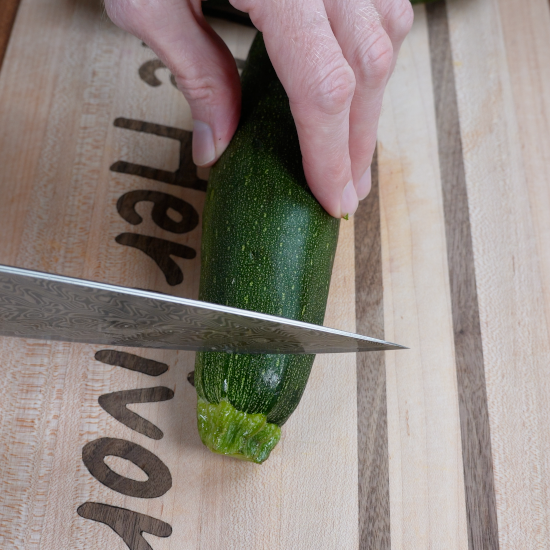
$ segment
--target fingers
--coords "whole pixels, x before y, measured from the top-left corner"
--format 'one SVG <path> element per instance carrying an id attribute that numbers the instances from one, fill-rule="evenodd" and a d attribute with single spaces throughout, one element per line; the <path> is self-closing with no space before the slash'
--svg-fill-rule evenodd
<path id="1" fill-rule="evenodd" d="M 211 166 L 227 146 L 237 126 L 240 113 L 240 83 L 235 61 L 225 44 L 204 20 L 199 0 L 105 0 L 106 11 L 115 24 L 138 37 L 148 44 L 174 75 L 177 84 L 189 103 L 194 121 L 193 142 L 193 159 L 198 166 Z"/>
<path id="2" fill-rule="evenodd" d="M 350 5 L 349 10 L 342 10 L 338 0 L 328 0 L 327 7 L 335 34 L 342 48 L 343 53 L 353 70 L 356 80 L 356 88 L 350 111 L 350 124 L 349 147 L 353 178 L 359 199 L 365 198 L 371 188 L 363 176 L 370 165 L 376 142 L 376 135 L 383 95 L 393 59 L 393 48 L 392 43 L 381 23 L 379 14 L 370 1 L 360 0 L 348 0 Z"/>
<path id="3" fill-rule="evenodd" d="M 376 142 L 376 135 L 384 91 L 402 41 L 412 25 L 413 14 L 409 0 L 231 0 L 234 6 L 249 13 L 254 24 L 262 31 L 271 60 L 288 95 L 298 132 L 306 176 L 312 192 L 330 214 L 337 217 L 354 213 L 359 199 L 364 198 L 370 190 L 371 184 L 370 166 Z"/>
<path id="4" fill-rule="evenodd" d="M 367 196 L 371 188 L 370 167 L 376 143 L 378 122 L 385 88 L 394 65 L 398 50 L 412 23 L 412 10 L 409 0 L 377 0 L 375 4 L 368 0 L 348 0 L 348 9 L 343 11 L 340 0 L 327 0 L 327 9 L 335 35 L 341 45 L 343 53 L 353 70 L 356 80 L 356 87 L 350 111 L 350 127 L 349 146 L 353 178 L 359 200 Z"/>
<path id="5" fill-rule="evenodd" d="M 390 75 L 393 71 L 400 48 L 405 38 L 411 29 L 414 19 L 414 12 L 410 0 L 372 0 L 380 16 L 380 21 L 389 37 L 392 42 L 393 50 L 393 60 Z"/>
<path id="6" fill-rule="evenodd" d="M 249 11 L 252 21 L 263 33 L 267 49 L 274 67 L 288 95 L 300 142 L 304 169 L 310 188 L 323 207 L 333 216 L 341 217 L 355 212 L 358 202 L 353 184 L 349 151 L 349 113 L 355 86 L 355 78 L 330 27 L 322 0 L 233 0 L 235 7 Z"/>

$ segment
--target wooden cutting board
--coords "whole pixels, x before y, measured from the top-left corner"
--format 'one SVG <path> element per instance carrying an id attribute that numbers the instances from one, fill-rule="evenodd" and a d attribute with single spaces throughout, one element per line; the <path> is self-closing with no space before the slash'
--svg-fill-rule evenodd
<path id="1" fill-rule="evenodd" d="M 0 548 L 57 550 L 268 549 L 546 549 L 550 535 L 550 332 L 550 10 L 546 0 L 443 0 L 415 8 L 415 26 L 404 44 L 384 101 L 371 193 L 352 220 L 343 223 L 325 324 L 409 345 L 408 351 L 318 357 L 302 402 L 283 430 L 283 439 L 266 464 L 258 466 L 212 455 L 201 446 L 195 427 L 195 392 L 186 377 L 193 368 L 193 353 L 127 349 L 0 338 Z M 192 166 L 190 149 L 192 125 L 188 106 L 151 50 L 110 23 L 95 0 L 22 0 L 10 34 L 13 0 L 0 18 L 0 45 L 8 43 L 0 74 L 0 262 L 196 298 L 200 259 L 200 219 L 207 175 Z M 239 63 L 244 60 L 255 31 L 232 22 L 211 20 Z"/>

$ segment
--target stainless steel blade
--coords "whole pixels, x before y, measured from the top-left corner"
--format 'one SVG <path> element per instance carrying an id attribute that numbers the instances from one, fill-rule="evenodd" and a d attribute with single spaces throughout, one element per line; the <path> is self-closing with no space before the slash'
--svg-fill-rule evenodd
<path id="1" fill-rule="evenodd" d="M 269 353 L 314 354 L 405 349 L 403 346 L 368 337 L 284 318 L 163 294 L 0 265 L 0 335 L 7 336 L 107 345 L 206 351 L 218 351 L 244 353 Z"/>

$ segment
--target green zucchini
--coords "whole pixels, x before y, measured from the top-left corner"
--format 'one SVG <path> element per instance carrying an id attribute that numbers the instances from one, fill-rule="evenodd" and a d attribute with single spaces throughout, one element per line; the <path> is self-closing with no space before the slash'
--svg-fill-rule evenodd
<path id="1" fill-rule="evenodd" d="M 242 114 L 238 129 L 226 151 L 211 170 L 203 216 L 201 271 L 199 298 L 206 301 L 319 324 L 323 323 L 340 222 L 326 213 L 311 193 L 305 179 L 297 133 L 286 94 L 270 62 L 262 37 L 259 32 L 250 51 L 242 77 Z M 303 394 L 315 355 L 262 355 L 197 352 L 195 371 L 195 385 L 198 395 L 197 417 L 199 433 L 204 444 L 215 452 L 259 463 L 264 461 L 279 440 L 282 426 L 296 408 Z"/>

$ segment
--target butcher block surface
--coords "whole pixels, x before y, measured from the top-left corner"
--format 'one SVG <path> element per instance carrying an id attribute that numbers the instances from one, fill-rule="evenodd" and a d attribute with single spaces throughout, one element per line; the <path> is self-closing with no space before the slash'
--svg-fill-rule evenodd
<path id="1" fill-rule="evenodd" d="M 550 139 L 550 10 L 547 0 L 440 0 L 415 7 L 415 24 L 403 46 L 385 96 L 373 166 L 373 190 L 353 218 L 342 223 L 325 324 L 404 344 L 410 350 L 317 356 L 304 397 L 268 461 L 261 466 L 215 455 L 203 448 L 196 430 L 196 395 L 188 379 L 194 364 L 194 353 L 0 338 L 0 549 L 151 550 L 533 549 L 547 548 L 550 535 Z M 138 39 L 114 27 L 97 0 L 3 0 L 0 18 L 0 263 L 193 298 L 199 293 L 201 222 L 208 171 L 197 170 L 191 159 L 192 123 L 189 106 L 154 53 Z M 242 67 L 255 32 L 254 28 L 219 19 L 209 19 Z"/>

